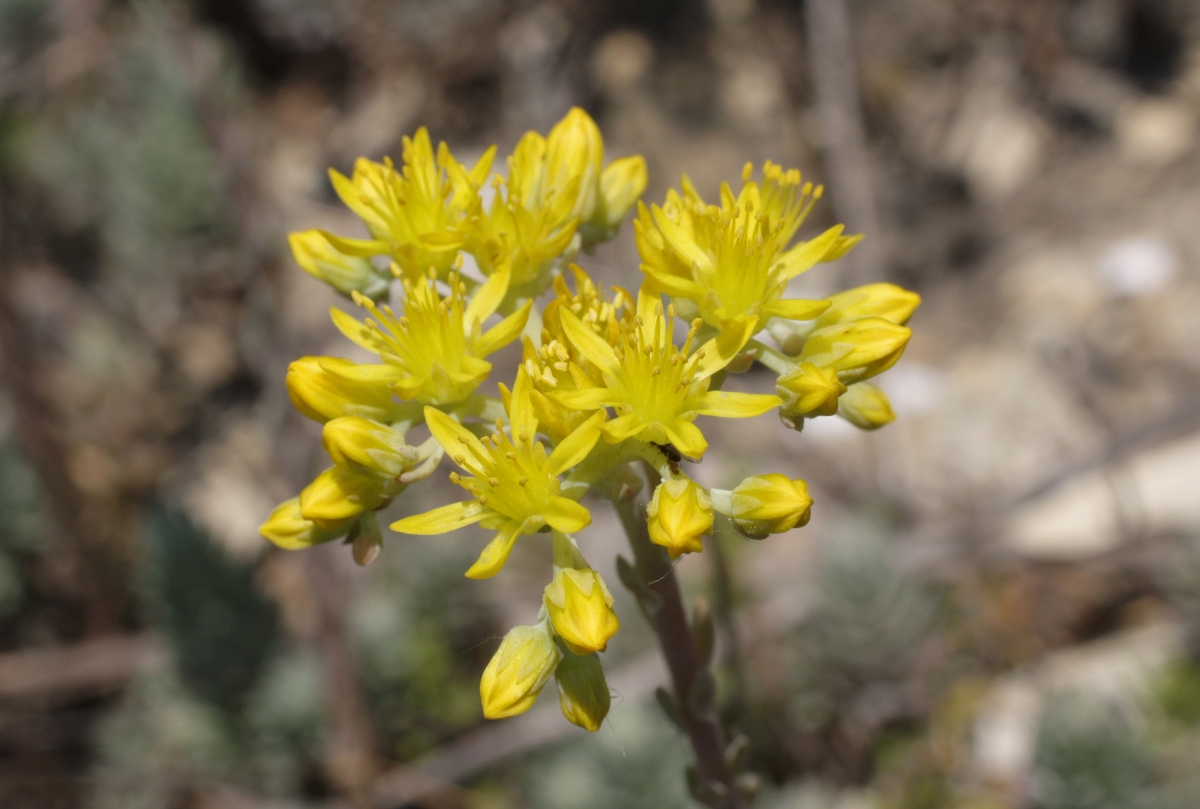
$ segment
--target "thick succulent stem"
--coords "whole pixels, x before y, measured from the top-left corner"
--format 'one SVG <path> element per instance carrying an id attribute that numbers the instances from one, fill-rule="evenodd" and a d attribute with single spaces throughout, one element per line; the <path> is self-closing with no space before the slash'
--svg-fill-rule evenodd
<path id="1" fill-rule="evenodd" d="M 668 666 L 676 698 L 677 719 L 688 737 L 696 757 L 696 770 L 703 788 L 710 791 L 712 804 L 727 809 L 743 809 L 746 805 L 735 783 L 735 776 L 726 758 L 724 737 L 717 715 L 711 675 L 688 622 L 680 588 L 667 552 L 650 541 L 644 504 L 637 498 L 617 497 L 615 504 L 635 558 L 636 573 L 645 589 L 636 594 L 658 639 Z"/>

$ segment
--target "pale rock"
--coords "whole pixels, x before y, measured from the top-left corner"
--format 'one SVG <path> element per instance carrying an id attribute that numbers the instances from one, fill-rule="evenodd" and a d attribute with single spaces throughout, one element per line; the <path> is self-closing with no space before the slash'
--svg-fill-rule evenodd
<path id="1" fill-rule="evenodd" d="M 1156 294 L 1167 288 L 1177 275 L 1180 261 L 1179 256 L 1173 245 L 1161 238 L 1153 236 L 1139 236 L 1122 240 L 1114 244 L 1105 251 L 1098 264 L 1098 273 L 1115 297 L 1138 297 Z"/>
<path id="2" fill-rule="evenodd" d="M 1039 166 L 1047 137 L 1040 119 L 1030 111 L 1019 105 L 1003 87 L 985 86 L 968 91 L 946 137 L 944 152 L 947 161 L 963 172 L 974 194 L 986 201 L 1000 201 L 1015 192 L 1032 176 Z"/>
<path id="3" fill-rule="evenodd" d="M 1183 103 L 1168 99 L 1146 99 L 1132 102 L 1124 106 L 1118 115 L 1116 132 L 1120 155 L 1130 163 L 1152 167 L 1162 167 L 1178 161 L 1192 150 L 1196 142 L 1197 124 L 1195 113 Z"/>
<path id="4" fill-rule="evenodd" d="M 629 30 L 621 30 L 608 35 L 594 48 L 591 64 L 592 77 L 599 88 L 610 93 L 618 92 L 634 85 L 648 73 L 654 61 L 654 48 L 650 40 L 642 33 Z"/>
<path id="5" fill-rule="evenodd" d="M 1089 475 L 1060 487 L 1049 494 L 1020 509 L 1010 520 L 1005 535 L 1007 545 L 1026 556 L 1043 560 L 1070 561 L 1086 559 L 1113 549 L 1120 544 L 1119 516 L 1112 483 L 1098 475 Z"/>

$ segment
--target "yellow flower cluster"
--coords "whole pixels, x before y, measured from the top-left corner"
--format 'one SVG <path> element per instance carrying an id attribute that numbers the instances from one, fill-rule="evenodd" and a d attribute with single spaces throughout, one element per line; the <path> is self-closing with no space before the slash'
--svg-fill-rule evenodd
<path id="1" fill-rule="evenodd" d="M 359 159 L 350 177 L 330 172 L 336 194 L 362 221 L 368 237 L 355 239 L 312 229 L 289 237 L 296 263 L 365 310 L 362 320 L 336 307 L 331 316 L 342 335 L 380 360 L 366 364 L 333 357 L 304 357 L 290 364 L 285 382 L 297 411 L 319 423 L 331 465 L 298 495 L 278 506 L 261 528 L 265 537 L 289 551 L 344 538 L 362 565 L 378 557 L 383 541 L 377 517 L 406 487 L 431 475 L 447 456 L 460 469 L 449 476 L 468 497 L 395 521 L 392 530 L 415 535 L 439 534 L 476 524 L 494 533 L 465 575 L 488 578 L 501 572 L 518 538 L 549 535 L 552 561 L 538 624 L 511 629 L 481 676 L 483 714 L 496 719 L 527 711 L 553 674 L 565 718 L 591 731 L 599 728 L 611 700 L 599 658 L 620 625 L 606 581 L 586 561 L 575 536 L 592 522 L 583 496 L 628 497 L 630 465 L 641 465 L 654 485 L 646 510 L 646 533 L 670 558 L 701 551 L 719 513 L 745 536 L 758 539 L 806 524 L 812 503 L 805 482 L 775 473 L 750 477 L 731 490 L 707 489 L 686 475 L 681 463 L 701 460 L 709 446 L 698 417 L 749 418 L 774 410 L 797 430 L 806 418 L 836 413 L 869 430 L 894 418 L 884 392 L 866 381 L 895 364 L 906 346 L 917 296 L 888 284 L 873 284 L 816 301 L 784 297 L 791 278 L 848 252 L 860 240 L 835 227 L 804 242 L 794 238 L 822 190 L 802 181 L 800 173 L 767 162 L 758 182 L 747 165 L 738 194 L 722 184 L 719 205 L 705 203 L 687 178 L 659 207 L 638 203 L 648 178 L 640 155 L 606 162 L 599 128 L 583 110 L 573 108 L 546 136 L 527 132 L 506 162 L 506 176 L 492 175 L 494 146 L 469 169 L 422 129 L 403 141 L 402 165 Z M 644 277 L 636 295 L 617 287 L 605 291 L 575 261 L 612 236 L 636 203 L 635 233 Z M 494 369 L 487 357 L 520 338 L 522 354 L 511 388 L 499 383 L 497 397 L 479 391 Z M 777 372 L 775 392 L 745 393 L 720 390 L 728 374 L 746 370 L 756 360 Z M 406 438 L 422 424 L 430 438 L 413 446 Z"/>

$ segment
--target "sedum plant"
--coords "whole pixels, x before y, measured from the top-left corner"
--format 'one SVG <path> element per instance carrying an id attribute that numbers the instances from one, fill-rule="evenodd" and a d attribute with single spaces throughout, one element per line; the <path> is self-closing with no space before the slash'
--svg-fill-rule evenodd
<path id="1" fill-rule="evenodd" d="M 527 132 L 507 161 L 507 176 L 493 175 L 494 146 L 469 168 L 422 129 L 403 141 L 402 165 L 359 159 L 350 178 L 331 171 L 335 192 L 364 221 L 368 239 L 312 230 L 289 238 L 298 265 L 349 298 L 364 312 L 360 319 L 334 308 L 333 323 L 351 341 L 379 358 L 363 364 L 332 357 L 303 357 L 288 367 L 287 386 L 297 410 L 320 424 L 332 466 L 270 515 L 261 532 L 279 547 L 295 550 L 343 538 L 361 565 L 374 560 L 383 544 L 376 513 L 447 462 L 466 497 L 391 524 L 400 533 L 430 536 L 476 524 L 492 535 L 465 576 L 482 579 L 499 574 L 519 538 L 548 534 L 552 564 L 538 624 L 511 629 L 483 674 L 480 688 L 484 715 L 495 720 L 528 711 L 553 676 L 565 718 L 592 732 L 601 726 L 611 702 L 599 656 L 620 626 L 608 585 L 589 564 L 575 535 L 591 523 L 588 493 L 614 506 L 628 535 L 635 562 L 619 559 L 618 570 L 655 630 L 668 662 L 675 694 L 663 702 L 691 740 L 697 762 L 689 777 L 693 794 L 713 806 L 741 806 L 745 800 L 716 715 L 710 624 L 700 618 L 689 627 L 671 561 L 701 549 L 719 511 L 748 538 L 759 539 L 806 524 L 812 503 L 804 481 L 771 472 L 748 478 L 732 490 L 706 489 L 688 476 L 683 463 L 701 461 L 709 445 L 698 417 L 751 418 L 776 410 L 784 424 L 799 431 L 808 418 L 837 414 L 864 429 L 876 429 L 894 418 L 885 394 L 868 381 L 898 361 L 911 335 L 905 325 L 919 297 L 890 284 L 870 284 L 819 301 L 786 297 L 791 278 L 846 254 L 861 239 L 836 226 L 806 241 L 795 238 L 823 189 L 768 161 L 757 181 L 747 164 L 738 194 L 725 184 L 716 203 L 705 201 L 686 177 L 660 206 L 640 203 L 648 172 L 640 155 L 605 163 L 603 140 L 592 118 L 576 107 L 545 136 Z M 643 276 L 637 293 L 599 284 L 575 261 L 612 236 L 636 204 L 635 229 Z M 493 370 L 489 355 L 520 339 L 522 358 L 514 379 L 498 384 L 498 398 L 481 390 Z M 727 374 L 744 372 L 757 362 L 776 372 L 774 391 L 751 393 L 722 391 Z M 422 424 L 431 437 L 414 445 L 407 437 Z"/>

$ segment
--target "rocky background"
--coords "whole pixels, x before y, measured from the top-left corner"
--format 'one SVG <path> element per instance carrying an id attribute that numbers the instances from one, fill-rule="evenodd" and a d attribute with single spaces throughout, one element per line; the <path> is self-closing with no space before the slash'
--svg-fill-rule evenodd
<path id="1" fill-rule="evenodd" d="M 828 184 L 808 232 L 841 220 L 870 237 L 861 250 L 798 281 L 809 294 L 886 278 L 923 294 L 906 359 L 882 379 L 900 418 L 870 436 L 830 418 L 789 434 L 770 418 L 709 425 L 713 448 L 697 476 L 724 486 L 755 470 L 807 478 L 817 502 L 808 528 L 754 544 L 725 532 L 679 568 L 691 593 L 709 599 L 722 627 L 721 697 L 727 719 L 747 737 L 766 809 L 1187 809 L 1200 800 L 1200 5 L 1186 0 L 586 0 L 0 0 L 0 806 L 45 808 L 464 807 L 471 809 L 665 809 L 692 806 L 681 777 L 688 752 L 652 700 L 663 667 L 629 597 L 617 594 L 624 625 L 607 658 L 616 697 L 608 725 L 591 737 L 562 720 L 551 695 L 522 719 L 483 724 L 475 684 L 502 631 L 537 612 L 546 550 L 524 542 L 500 580 L 463 580 L 481 537 L 389 538 L 381 561 L 361 571 L 340 546 L 291 555 L 270 549 L 255 530 L 274 503 L 296 491 L 323 463 L 316 428 L 291 412 L 282 380 L 287 361 L 307 353 L 347 353 L 326 315 L 337 298 L 291 263 L 285 233 L 310 226 L 355 232 L 323 172 L 398 151 L 400 137 L 425 124 L 463 159 L 552 124 L 574 103 L 595 115 L 614 154 L 645 153 L 655 201 L 687 171 L 703 194 L 768 158 Z M 638 263 L 629 229 L 585 263 L 594 276 L 632 285 Z M 608 579 L 621 536 L 601 510 L 582 540 Z M 394 505 L 397 515 L 449 499 L 449 483 L 431 481 Z"/>

